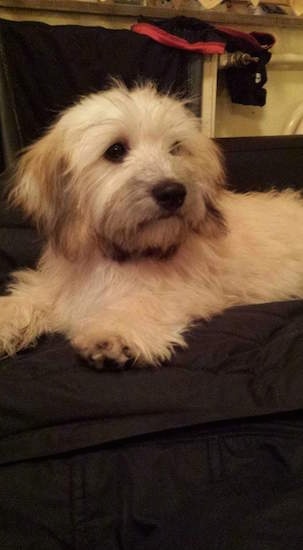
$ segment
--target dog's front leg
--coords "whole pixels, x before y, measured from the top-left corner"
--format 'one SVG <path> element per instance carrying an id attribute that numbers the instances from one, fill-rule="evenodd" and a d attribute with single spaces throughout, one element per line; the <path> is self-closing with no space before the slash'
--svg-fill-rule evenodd
<path id="1" fill-rule="evenodd" d="M 34 343 L 41 334 L 50 330 L 49 308 L 47 300 L 47 293 L 41 289 L 41 282 L 39 273 L 33 270 L 24 270 L 16 273 L 14 282 L 11 286 L 9 295 L 0 297 L 0 357 L 13 355 L 19 350 L 29 346 Z"/>
<path id="2" fill-rule="evenodd" d="M 145 306 L 141 298 L 138 302 L 135 298 L 127 304 L 125 302 L 120 309 L 104 311 L 101 315 L 83 324 L 71 337 L 71 343 L 78 352 L 95 367 L 100 369 L 112 365 L 123 367 L 126 363 L 133 362 L 134 366 L 142 367 L 152 365 L 157 365 L 170 359 L 175 346 L 185 347 L 186 343 L 182 335 L 187 325 L 186 319 L 179 319 L 168 314 L 160 307 L 151 307 L 150 300 Z"/>

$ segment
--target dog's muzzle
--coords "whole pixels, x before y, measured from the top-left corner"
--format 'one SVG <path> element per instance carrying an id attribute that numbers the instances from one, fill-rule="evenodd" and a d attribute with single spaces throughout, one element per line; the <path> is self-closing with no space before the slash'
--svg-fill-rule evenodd
<path id="1" fill-rule="evenodd" d="M 184 185 L 180 183 L 173 180 L 166 180 L 157 184 L 153 187 L 151 192 L 154 199 L 159 206 L 166 211 L 172 213 L 179 209 L 183 204 L 185 200 L 186 194 L 186 189 Z"/>

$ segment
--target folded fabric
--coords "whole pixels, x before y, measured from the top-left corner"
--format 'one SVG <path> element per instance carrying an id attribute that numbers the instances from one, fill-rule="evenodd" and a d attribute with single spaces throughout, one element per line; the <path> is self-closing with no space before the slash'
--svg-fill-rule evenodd
<path id="1" fill-rule="evenodd" d="M 228 52 L 242 51 L 258 58 L 258 62 L 254 62 L 244 67 L 232 67 L 226 70 L 227 84 L 232 102 L 248 105 L 264 106 L 266 102 L 266 91 L 263 87 L 267 80 L 266 65 L 271 57 L 269 50 L 276 41 L 271 34 L 255 32 L 247 33 L 221 26 L 214 26 L 194 18 L 180 17 L 163 20 L 141 18 L 139 23 L 132 26 L 132 31 L 148 36 L 154 40 L 169 47 L 181 49 L 202 54 L 220 54 Z"/>

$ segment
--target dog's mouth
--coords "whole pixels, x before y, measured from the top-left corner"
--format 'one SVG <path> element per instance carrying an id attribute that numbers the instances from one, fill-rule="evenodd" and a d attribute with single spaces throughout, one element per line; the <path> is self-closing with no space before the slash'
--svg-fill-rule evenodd
<path id="1" fill-rule="evenodd" d="M 106 257 L 119 262 L 126 262 L 132 260 L 144 260 L 148 259 L 161 260 L 168 260 L 174 256 L 185 238 L 187 232 L 184 221 L 180 215 L 164 215 L 160 214 L 156 216 L 142 220 L 129 232 L 124 232 L 121 228 L 110 236 L 100 235 L 99 246 Z"/>
<path id="2" fill-rule="evenodd" d="M 138 229 L 141 230 L 149 226 L 150 226 L 154 225 L 163 220 L 172 220 L 174 219 L 182 221 L 183 219 L 181 212 L 176 213 L 162 212 L 158 214 L 153 216 L 154 217 L 147 218 L 138 223 Z"/>

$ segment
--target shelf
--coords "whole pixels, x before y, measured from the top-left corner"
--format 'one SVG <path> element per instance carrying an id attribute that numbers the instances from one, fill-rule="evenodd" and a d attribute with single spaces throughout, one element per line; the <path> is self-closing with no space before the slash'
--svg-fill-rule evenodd
<path id="1" fill-rule="evenodd" d="M 224 7 L 220 6 L 214 10 L 184 9 L 175 10 L 170 8 L 160 7 L 147 7 L 134 5 L 120 4 L 107 4 L 95 2 L 70 0 L 0 0 L 0 18 L 2 8 L 6 8 L 6 14 L 8 9 L 12 10 L 14 14 L 20 16 L 24 12 L 34 11 L 46 13 L 48 12 L 52 13 L 92 15 L 99 16 L 107 16 L 112 18 L 119 17 L 137 18 L 142 15 L 149 17 L 160 18 L 164 18 L 173 17 L 179 15 L 198 18 L 210 23 L 219 23 L 245 26 L 264 27 L 274 27 L 303 28 L 303 17 L 298 17 L 287 15 L 256 15 L 252 13 L 236 13 L 232 10 L 228 11 L 223 11 Z"/>

